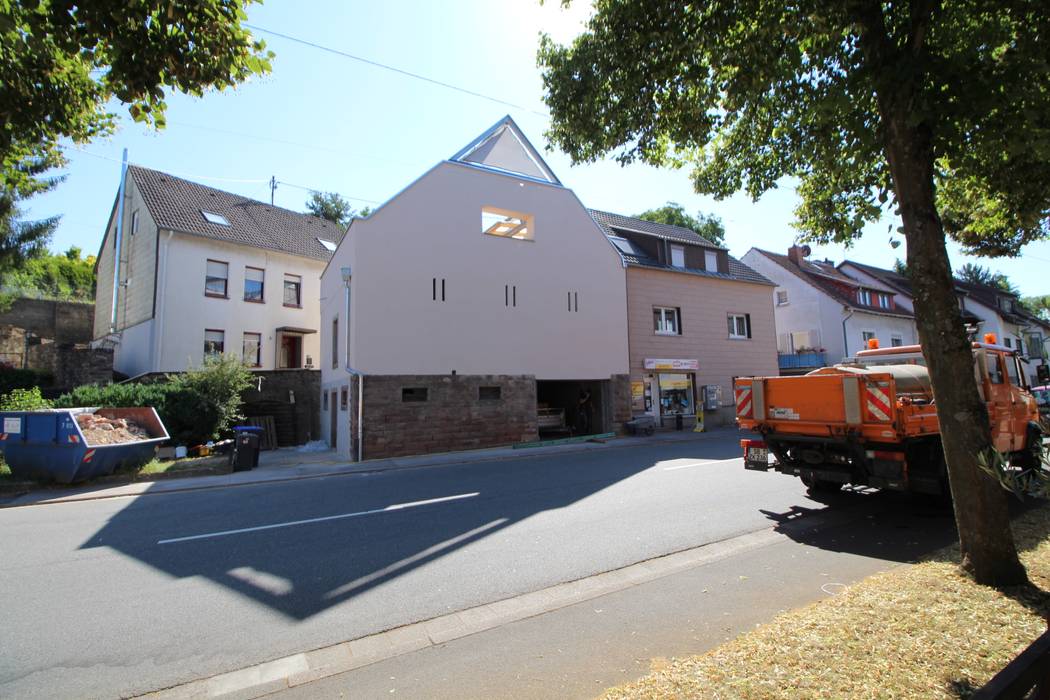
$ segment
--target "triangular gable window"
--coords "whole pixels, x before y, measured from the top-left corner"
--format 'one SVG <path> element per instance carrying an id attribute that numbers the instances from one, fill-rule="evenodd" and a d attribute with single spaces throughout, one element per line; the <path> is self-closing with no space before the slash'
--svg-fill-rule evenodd
<path id="1" fill-rule="evenodd" d="M 454 156 L 451 160 L 518 175 L 555 184 L 561 184 L 537 151 L 519 129 L 509 115 L 480 136 Z"/>

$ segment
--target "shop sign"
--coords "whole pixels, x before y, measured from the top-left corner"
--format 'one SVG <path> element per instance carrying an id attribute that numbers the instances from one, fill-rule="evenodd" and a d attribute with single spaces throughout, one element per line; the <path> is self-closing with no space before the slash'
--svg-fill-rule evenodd
<path id="1" fill-rule="evenodd" d="M 631 386 L 632 400 L 640 400 L 644 397 L 645 385 L 644 381 L 632 381 Z"/>
<path id="2" fill-rule="evenodd" d="M 695 359 L 660 359 L 646 358 L 644 361 L 644 368 L 648 370 L 699 370 L 699 362 Z"/>

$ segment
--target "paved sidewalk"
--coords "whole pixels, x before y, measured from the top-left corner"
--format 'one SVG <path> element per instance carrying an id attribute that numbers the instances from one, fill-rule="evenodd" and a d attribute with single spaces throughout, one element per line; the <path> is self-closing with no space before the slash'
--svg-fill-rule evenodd
<path id="1" fill-rule="evenodd" d="M 347 462 L 333 451 L 313 452 L 300 451 L 296 448 L 285 448 L 261 453 L 259 467 L 250 471 L 218 475 L 143 481 L 117 485 L 89 485 L 67 489 L 45 489 L 8 497 L 0 496 L 0 508 L 63 503 L 100 499 L 152 495 L 342 475 L 480 462 L 511 460 L 594 450 L 650 446 L 658 443 L 696 441 L 731 437 L 739 432 L 735 427 L 720 427 L 703 433 L 683 432 L 661 432 L 649 437 L 618 437 L 596 442 L 585 442 L 523 448 L 506 447 L 395 458 Z"/>

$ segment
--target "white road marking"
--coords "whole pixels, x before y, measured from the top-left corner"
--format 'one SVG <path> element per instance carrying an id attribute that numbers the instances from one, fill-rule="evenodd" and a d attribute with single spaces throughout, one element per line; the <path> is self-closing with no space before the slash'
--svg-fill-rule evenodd
<path id="1" fill-rule="evenodd" d="M 335 520 L 351 518 L 400 510 L 439 503 L 465 499 L 479 496 L 480 492 L 474 492 L 437 498 L 391 505 L 383 508 L 286 522 L 222 531 L 182 537 L 160 540 L 156 543 L 159 545 L 226 536 L 237 534 L 302 525 Z"/>
<path id="2" fill-rule="evenodd" d="M 738 457 L 734 458 L 717 460 L 710 460 L 679 465 L 664 468 L 664 471 L 673 471 L 688 468 L 731 462 L 742 461 L 742 457 Z"/>

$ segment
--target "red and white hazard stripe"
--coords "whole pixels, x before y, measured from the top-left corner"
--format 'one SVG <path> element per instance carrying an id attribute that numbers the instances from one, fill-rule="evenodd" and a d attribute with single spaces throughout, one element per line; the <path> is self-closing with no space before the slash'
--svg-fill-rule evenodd
<path id="1" fill-rule="evenodd" d="M 85 463 L 90 462 L 94 455 L 96 450 L 92 449 L 87 451 L 82 461 Z"/>
<path id="2" fill-rule="evenodd" d="M 735 389 L 736 411 L 737 416 L 743 418 L 748 418 L 752 417 L 753 404 L 752 403 L 752 388 L 748 386 L 746 387 L 738 387 Z"/>
<path id="3" fill-rule="evenodd" d="M 879 383 L 878 385 L 872 384 L 867 385 L 865 389 L 866 405 L 868 413 L 874 420 L 881 421 L 890 421 L 893 413 L 887 389 L 888 384 L 884 383 Z"/>

